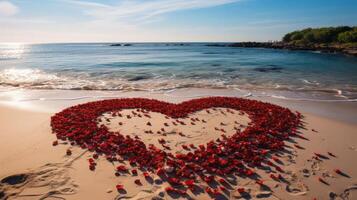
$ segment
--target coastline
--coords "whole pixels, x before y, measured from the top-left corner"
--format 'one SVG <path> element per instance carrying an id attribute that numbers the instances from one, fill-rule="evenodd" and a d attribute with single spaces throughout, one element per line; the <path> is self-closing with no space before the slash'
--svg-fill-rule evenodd
<path id="1" fill-rule="evenodd" d="M 5 123 L 0 130 L 1 138 L 8 138 L 1 141 L 0 148 L 1 152 L 0 157 L 1 179 L 10 175 L 19 174 L 25 174 L 29 177 L 21 186 L 16 188 L 8 186 L 4 189 L 7 194 L 13 191 L 15 199 L 39 199 L 37 197 L 51 194 L 66 199 L 84 199 L 88 198 L 107 199 L 115 199 L 118 195 L 114 187 L 118 182 L 125 183 L 127 190 L 127 197 L 132 199 L 151 198 L 157 196 L 164 186 L 147 184 L 141 187 L 136 187 L 131 178 L 126 176 L 113 177 L 113 165 L 104 160 L 99 160 L 97 170 L 93 172 L 88 169 L 87 159 L 91 155 L 85 150 L 65 144 L 61 144 L 55 147 L 51 145 L 55 138 L 49 126 L 50 116 L 66 107 L 86 102 L 117 97 L 141 97 L 158 99 L 175 103 L 207 95 L 232 96 L 231 91 L 213 90 L 174 91 L 168 95 L 157 93 L 134 92 L 110 94 L 96 91 L 85 91 L 90 98 L 74 98 L 79 96 L 78 91 L 66 92 L 53 91 L 46 93 L 53 95 L 48 99 L 40 99 L 21 102 L 8 98 L 0 104 L 1 121 Z M 292 157 L 287 158 L 285 167 L 289 170 L 285 177 L 290 180 L 288 184 L 271 181 L 263 172 L 263 178 L 272 189 L 271 193 L 254 187 L 248 180 L 238 180 L 239 184 L 251 189 L 251 195 L 254 197 L 258 195 L 272 199 L 327 199 L 331 192 L 337 195 L 357 195 L 355 182 L 357 175 L 357 162 L 353 159 L 357 153 L 357 137 L 355 133 L 357 129 L 356 122 L 356 102 L 299 102 L 286 100 L 252 97 L 258 100 L 274 103 L 295 110 L 301 111 L 304 116 L 305 129 L 301 130 L 308 140 L 298 139 L 298 144 L 306 149 L 298 149 L 294 152 Z M 327 152 L 333 152 L 337 157 L 318 162 L 311 159 L 315 152 L 323 154 Z M 339 168 L 352 178 L 349 178 L 334 174 L 334 168 Z M 322 176 L 329 182 L 328 186 L 317 181 L 318 176 Z M 69 157 L 64 154 L 69 147 L 73 154 Z M 203 194 L 197 196 L 197 199 L 204 199 L 208 197 Z"/>
<path id="2" fill-rule="evenodd" d="M 257 48 L 278 49 L 286 50 L 299 51 L 318 51 L 324 53 L 329 53 L 334 54 L 338 53 L 350 56 L 352 56 L 356 57 L 357 55 L 357 49 L 352 47 L 347 47 L 343 45 L 335 44 L 322 44 L 300 45 L 296 45 L 288 43 L 282 42 L 235 42 L 237 43 L 223 44 L 210 44 L 206 46 L 219 47 L 229 47 L 236 48 L 234 47 L 249 48 Z"/>

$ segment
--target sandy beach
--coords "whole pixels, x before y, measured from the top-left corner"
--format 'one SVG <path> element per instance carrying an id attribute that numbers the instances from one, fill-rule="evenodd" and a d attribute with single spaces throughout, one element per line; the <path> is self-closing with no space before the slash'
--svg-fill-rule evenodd
<path id="1" fill-rule="evenodd" d="M 263 0 L 54 0 L 50 1 L 0 0 L 0 200 L 236 200 L 357 200 L 357 0 L 303 0 L 295 1 Z"/>
<path id="2" fill-rule="evenodd" d="M 158 176 L 152 175 L 152 181 L 147 181 L 141 172 L 135 177 L 129 173 L 118 176 L 114 174 L 116 166 L 121 163 L 111 163 L 101 156 L 96 162 L 95 171 L 88 170 L 88 160 L 93 155 L 88 151 L 61 141 L 55 146 L 51 145 L 57 138 L 51 131 L 50 118 L 53 114 L 69 106 L 89 101 L 100 100 L 94 99 L 59 100 L 55 101 L 37 100 L 22 102 L 12 102 L 5 98 L 0 107 L 1 134 L 0 149 L 0 176 L 1 180 L 0 189 L 1 199 L 170 199 L 179 198 L 165 193 L 168 182 L 162 182 Z M 267 188 L 257 185 L 251 178 L 244 178 L 228 179 L 227 191 L 220 199 L 353 199 L 357 197 L 357 163 L 355 159 L 357 152 L 357 126 L 351 117 L 347 121 L 343 116 L 349 116 L 355 113 L 350 111 L 356 109 L 355 103 L 344 103 L 334 102 L 326 103 L 296 102 L 267 99 L 258 99 L 271 102 L 293 109 L 298 107 L 303 116 L 303 120 L 305 128 L 301 130 L 305 139 L 296 139 L 294 143 L 286 143 L 291 153 L 280 157 L 281 165 L 285 172 L 281 174 L 284 181 L 274 181 L 264 169 L 255 169 L 260 176 Z M 124 110 L 120 113 L 125 117 L 113 117 L 109 113 L 102 116 L 101 123 L 113 131 L 121 131 L 124 135 L 139 136 L 146 143 L 151 143 L 163 149 L 167 148 L 158 141 L 165 132 L 166 145 L 171 152 L 184 152 L 182 145 L 194 144 L 196 146 L 217 138 L 221 128 L 227 132 L 227 136 L 238 127 L 243 130 L 249 125 L 249 117 L 237 111 L 227 111 L 222 108 L 215 108 L 208 111 L 199 111 L 182 120 L 187 124 L 191 123 L 190 118 L 197 118 L 201 120 L 189 126 L 172 126 L 174 120 L 158 113 L 147 113 L 152 117 L 150 129 L 155 133 L 151 134 L 144 133 L 148 128 L 146 119 L 132 114 L 134 110 Z M 134 93 L 113 94 L 119 97 L 135 97 L 139 96 L 158 99 L 176 103 L 193 98 L 188 96 L 178 97 L 181 93 L 190 94 L 186 92 L 179 91 L 169 96 L 161 94 Z M 189 197 L 193 199 L 208 199 L 209 195 L 204 192 L 196 194 L 189 192 Z M 125 193 L 118 193 L 115 186 L 121 183 L 125 188 Z M 248 194 L 243 195 L 238 192 L 237 188 L 244 188 Z M 199 186 L 206 187 L 205 183 L 197 182 Z M 130 169 L 131 167 L 127 162 L 122 163 Z M 69 148 L 72 155 L 65 155 Z M 310 109 L 307 105 L 313 105 L 315 110 Z M 140 181 L 140 185 L 135 184 L 136 179 Z M 183 137 L 175 133 L 185 133 Z M 338 168 L 342 173 L 335 173 Z M 170 123 L 166 128 L 164 123 Z M 216 91 L 211 91 L 212 96 Z M 131 115 L 130 120 L 126 116 Z M 326 107 L 331 108 L 330 112 Z"/>

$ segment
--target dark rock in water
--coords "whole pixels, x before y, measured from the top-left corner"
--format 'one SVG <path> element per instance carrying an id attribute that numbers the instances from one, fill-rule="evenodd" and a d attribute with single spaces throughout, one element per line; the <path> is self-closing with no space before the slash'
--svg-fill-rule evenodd
<path id="1" fill-rule="evenodd" d="M 266 66 L 273 67 L 277 67 L 279 66 L 274 64 L 270 64 Z"/>
<path id="2" fill-rule="evenodd" d="M 347 49 L 342 52 L 348 55 L 357 56 L 357 49 Z"/>
<path id="3" fill-rule="evenodd" d="M 110 46 L 122 46 L 122 44 L 110 44 Z"/>
<path id="4" fill-rule="evenodd" d="M 233 68 L 226 68 L 228 69 L 224 69 L 223 72 L 233 72 L 237 70 Z"/>
<path id="5" fill-rule="evenodd" d="M 266 42 L 238 42 L 240 43 L 235 43 L 227 45 L 229 47 L 237 47 L 254 48 L 272 48 L 273 44 L 274 43 Z"/>
<path id="6" fill-rule="evenodd" d="M 302 44 L 298 45 L 293 43 L 281 42 L 236 42 L 238 43 L 233 43 L 225 45 L 219 44 L 210 44 L 205 46 L 211 46 L 232 47 L 253 48 L 260 48 L 281 49 L 290 50 L 311 51 L 318 51 L 324 53 L 340 53 L 353 56 L 357 56 L 357 47 L 350 47 L 342 45 L 336 44 L 309 44 L 311 43 L 306 44 Z"/>
<path id="7" fill-rule="evenodd" d="M 151 78 L 147 76 L 134 76 L 136 77 L 129 78 L 128 81 L 138 81 L 143 80 Z"/>
<path id="8" fill-rule="evenodd" d="M 280 67 L 270 66 L 272 67 L 262 67 L 254 68 L 254 71 L 263 72 L 279 72 L 284 68 Z"/>
<path id="9" fill-rule="evenodd" d="M 213 64 L 211 66 L 217 67 L 222 65 L 220 64 Z"/>
<path id="10" fill-rule="evenodd" d="M 116 44 L 111 44 L 109 45 L 114 47 L 117 46 L 132 46 L 132 44 L 127 44 L 129 43 L 123 44 L 118 43 Z"/>
<path id="11" fill-rule="evenodd" d="M 226 47 L 230 45 L 225 44 L 207 44 L 204 46 L 213 47 Z"/>
<path id="12" fill-rule="evenodd" d="M 241 78 L 241 76 L 236 74 L 237 75 L 230 75 L 229 77 L 233 79 L 240 78 Z"/>
<path id="13" fill-rule="evenodd" d="M 169 46 L 189 46 L 192 44 L 186 43 L 167 43 L 164 45 Z"/>
<path id="14" fill-rule="evenodd" d="M 19 174 L 17 175 L 13 175 L 5 178 L 1 180 L 1 183 L 12 185 L 20 184 L 25 182 L 26 181 L 28 176 L 25 174 Z"/>

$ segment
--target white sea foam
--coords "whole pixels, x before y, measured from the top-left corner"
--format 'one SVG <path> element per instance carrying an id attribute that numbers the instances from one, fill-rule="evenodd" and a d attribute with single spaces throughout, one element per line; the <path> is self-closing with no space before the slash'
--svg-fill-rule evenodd
<path id="1" fill-rule="evenodd" d="M 5 69 L 0 72 L 0 78 L 1 82 L 6 83 L 10 85 L 27 84 L 34 84 L 38 83 L 39 84 L 45 82 L 49 82 L 59 80 L 60 78 L 53 74 L 44 73 L 44 72 L 38 69 L 18 69 L 13 68 L 9 69 Z"/>
<path id="2" fill-rule="evenodd" d="M 320 83 L 316 81 L 311 81 L 304 79 L 300 79 L 303 83 L 311 85 L 319 85 Z"/>
<path id="3" fill-rule="evenodd" d="M 273 81 L 265 82 L 258 79 L 253 81 L 246 79 L 226 79 L 222 77 L 217 77 L 193 78 L 186 78 L 176 74 L 172 73 L 166 76 L 154 73 L 148 78 L 132 81 L 122 77 L 115 73 L 99 72 L 91 74 L 91 72 L 59 71 L 55 72 L 29 68 L 8 68 L 0 71 L 0 87 L 3 88 L 9 87 L 14 88 L 39 89 L 81 90 L 138 91 L 147 91 L 153 93 L 158 93 L 163 92 L 167 95 L 175 93 L 176 90 L 184 88 L 219 89 L 233 89 L 240 93 L 232 96 L 249 97 L 264 95 L 272 98 L 311 101 L 354 101 L 357 94 L 352 85 L 345 88 L 338 89 L 320 85 L 317 81 L 310 81 L 306 79 L 299 79 L 307 85 L 297 85 L 294 83 L 276 83 Z M 268 94 L 251 92 L 256 90 L 263 91 L 270 91 Z M 294 95 L 289 94 L 285 95 L 284 91 L 290 93 L 294 93 Z M 204 96 L 208 96 L 205 94 L 201 94 L 194 97 Z M 7 90 L 1 89 L 0 92 Z"/>

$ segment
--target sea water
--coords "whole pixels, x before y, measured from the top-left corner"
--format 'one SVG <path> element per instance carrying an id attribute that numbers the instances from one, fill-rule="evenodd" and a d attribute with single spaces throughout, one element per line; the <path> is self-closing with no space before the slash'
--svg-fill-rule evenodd
<path id="1" fill-rule="evenodd" d="M 71 43 L 66 44 L 0 44 L 0 89 L 4 90 L 17 88 L 34 89 L 65 90 L 95 90 L 118 91 L 146 91 L 153 92 L 158 91 L 170 93 L 175 90 L 185 88 L 200 88 L 231 89 L 244 92 L 247 96 L 252 95 L 291 99 L 353 101 L 357 100 L 357 57 L 347 56 L 339 54 L 329 54 L 307 51 L 297 51 L 251 48 L 216 47 L 205 43 L 132 43 L 128 45 L 114 46 L 108 43 Z"/>

